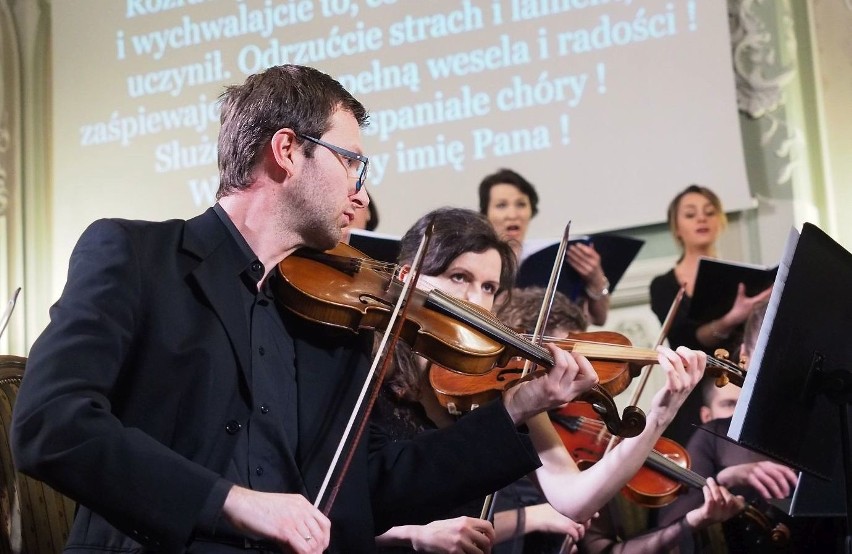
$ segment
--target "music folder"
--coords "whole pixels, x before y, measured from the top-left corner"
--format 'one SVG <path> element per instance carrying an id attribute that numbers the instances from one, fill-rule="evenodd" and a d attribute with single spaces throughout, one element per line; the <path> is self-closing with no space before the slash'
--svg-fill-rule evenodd
<path id="1" fill-rule="evenodd" d="M 739 283 L 744 283 L 746 296 L 753 296 L 765 290 L 772 285 L 775 280 L 778 266 L 771 267 L 702 257 L 699 261 L 696 279 L 688 317 L 696 321 L 709 321 L 720 318 L 730 310 L 735 301 Z"/>
<path id="2" fill-rule="evenodd" d="M 580 242 L 593 245 L 601 258 L 601 266 L 610 284 L 609 289 L 611 294 L 643 245 L 643 240 L 615 234 L 603 233 L 599 234 L 578 236 L 569 240 L 569 245 Z M 521 262 L 516 281 L 516 287 L 540 286 L 547 287 L 559 247 L 559 242 L 557 241 L 531 254 Z M 575 302 L 583 292 L 585 284 L 582 278 L 566 261 L 562 269 L 557 289 L 568 297 Z"/>
<path id="3" fill-rule="evenodd" d="M 400 243 L 400 237 L 363 230 L 357 229 L 353 229 L 350 233 L 349 244 L 365 254 L 372 259 L 395 264 L 399 255 Z"/>

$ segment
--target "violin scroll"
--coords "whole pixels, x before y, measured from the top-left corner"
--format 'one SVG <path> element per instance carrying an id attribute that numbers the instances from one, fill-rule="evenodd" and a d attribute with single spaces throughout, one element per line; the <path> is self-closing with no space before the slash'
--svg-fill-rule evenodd
<path id="1" fill-rule="evenodd" d="M 737 386 L 742 386 L 745 378 L 745 364 L 741 358 L 740 364 L 734 364 L 730 359 L 730 354 L 728 350 L 720 348 L 715 350 L 713 357 L 708 357 L 708 363 L 707 368 L 710 373 L 716 377 L 715 383 L 717 387 L 721 388 L 732 382 Z"/>
<path id="2" fill-rule="evenodd" d="M 721 373 L 716 376 L 715 383 L 716 387 L 721 388 L 726 386 L 731 381 L 726 373 Z M 730 355 L 728 351 L 724 349 L 718 349 L 714 351 L 714 357 L 720 360 L 725 361 L 729 360 Z"/>
<path id="3" fill-rule="evenodd" d="M 646 423 L 646 417 L 643 411 L 636 406 L 626 406 L 620 419 L 618 410 L 611 396 L 596 384 L 594 387 L 580 396 L 575 400 L 589 403 L 605 424 L 610 433 L 625 438 L 635 437 L 643 431 Z"/>
<path id="4" fill-rule="evenodd" d="M 788 545 L 790 541 L 791 532 L 788 526 L 783 523 L 777 523 L 772 529 L 769 534 L 770 542 L 777 547 L 783 547 Z"/>
<path id="5" fill-rule="evenodd" d="M 740 516 L 745 522 L 744 528 L 746 532 L 755 536 L 755 542 L 760 543 L 768 539 L 771 546 L 780 549 L 789 545 L 791 537 L 791 532 L 789 527 L 783 522 L 775 522 L 770 513 L 766 513 L 753 504 L 748 504 Z"/>

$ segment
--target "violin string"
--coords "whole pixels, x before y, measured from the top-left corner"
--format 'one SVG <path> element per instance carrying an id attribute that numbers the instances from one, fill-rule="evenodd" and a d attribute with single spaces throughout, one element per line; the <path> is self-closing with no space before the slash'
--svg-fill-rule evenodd
<path id="1" fill-rule="evenodd" d="M 588 434 L 598 434 L 603 430 L 607 432 L 605 423 L 597 419 L 583 416 L 570 416 L 576 418 L 579 423 L 577 428 L 579 432 L 582 432 Z"/>
<path id="2" fill-rule="evenodd" d="M 568 346 L 576 344 L 585 345 L 598 345 L 616 348 L 636 350 L 644 350 L 638 347 L 635 347 L 629 344 L 622 344 L 599 341 L 595 341 L 552 336 L 545 336 L 541 338 L 543 343 L 551 343 L 560 346 Z M 528 338 L 532 335 L 526 334 L 522 334 L 523 337 Z"/>
<path id="3" fill-rule="evenodd" d="M 373 261 L 361 260 L 361 267 L 378 272 L 382 273 L 395 275 L 401 267 L 397 265 L 385 262 L 381 262 Z"/>
<path id="4" fill-rule="evenodd" d="M 491 312 L 471 303 L 447 294 L 439 289 L 434 289 L 429 299 L 435 307 L 442 310 L 447 309 L 451 306 L 459 311 L 454 315 L 479 330 L 494 337 L 509 346 L 513 346 L 526 355 L 523 357 L 533 356 L 544 362 L 551 368 L 555 363 L 550 351 L 525 339 L 501 321 Z M 464 319 L 467 314 L 472 319 Z"/>
<path id="5" fill-rule="evenodd" d="M 656 362 L 657 358 L 657 354 L 656 350 L 631 346 L 633 345 L 615 344 L 606 342 L 564 338 L 545 337 L 542 341 L 543 344 L 549 343 L 562 347 L 572 347 L 572 350 L 578 346 L 583 347 L 581 353 L 588 357 L 605 358 L 613 358 L 621 361 L 626 357 L 631 361 L 636 360 L 648 362 Z M 522 335 L 528 338 L 529 335 Z"/>
<path id="6" fill-rule="evenodd" d="M 727 360 L 716 358 L 712 356 L 707 356 L 707 365 L 711 367 L 720 368 L 725 370 L 729 373 L 735 375 L 738 379 L 743 380 L 745 379 L 745 371 L 734 363 Z"/>
<path id="7" fill-rule="evenodd" d="M 689 469 L 682 466 L 663 453 L 653 448 L 648 456 L 649 460 L 652 464 L 656 465 L 658 470 L 667 470 L 675 475 L 668 475 L 672 478 L 678 478 L 687 482 L 687 484 L 700 488 L 706 483 L 706 479 Z M 571 416 L 576 418 L 580 422 L 576 432 L 587 435 L 597 435 L 601 427 L 605 428 L 603 422 L 598 421 L 593 418 L 582 416 Z M 599 438 L 598 442 L 603 442 Z"/>

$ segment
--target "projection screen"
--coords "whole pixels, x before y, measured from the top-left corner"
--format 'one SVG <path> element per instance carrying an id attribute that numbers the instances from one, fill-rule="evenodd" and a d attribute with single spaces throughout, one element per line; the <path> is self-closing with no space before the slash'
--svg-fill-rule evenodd
<path id="1" fill-rule="evenodd" d="M 578 233 L 622 229 L 663 221 L 669 198 L 690 183 L 706 184 L 718 192 L 729 211 L 751 207 L 738 123 L 725 2 L 686 0 L 489 0 L 485 1 L 357 0 L 69 0 L 52 2 L 53 90 L 54 259 L 57 295 L 70 251 L 81 230 L 95 218 L 111 216 L 151 219 L 194 216 L 213 203 L 216 186 L 217 97 L 225 86 L 274 64 L 294 63 L 314 66 L 338 78 L 372 113 L 370 127 L 364 131 L 364 150 L 372 162 L 367 186 L 380 212 L 379 232 L 398 235 L 429 209 L 447 204 L 477 208 L 477 184 L 484 175 L 504 166 L 515 169 L 535 183 L 542 203 L 531 228 L 532 238 L 558 237 L 569 218 Z"/>

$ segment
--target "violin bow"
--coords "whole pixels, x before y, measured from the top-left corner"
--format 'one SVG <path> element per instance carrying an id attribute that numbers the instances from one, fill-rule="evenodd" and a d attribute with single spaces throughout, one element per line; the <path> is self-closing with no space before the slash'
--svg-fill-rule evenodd
<path id="1" fill-rule="evenodd" d="M 566 225 L 557 253 L 548 283 L 545 292 L 543 301 L 533 333 L 530 341 L 540 346 L 542 341 L 542 336 L 546 327 L 546 323 L 549 318 L 556 290 L 556 285 L 559 279 L 567 250 L 571 220 Z M 525 364 L 522 376 L 526 375 L 532 364 L 529 359 Z"/>
<path id="2" fill-rule="evenodd" d="M 654 346 L 660 346 L 667 336 L 670 330 L 675 316 L 678 311 L 685 292 L 685 286 L 681 285 L 680 289 L 670 307 Z M 640 371 L 641 375 L 638 381 L 630 401 L 630 405 L 637 405 L 649 378 L 653 364 L 650 364 L 643 367 Z M 616 443 L 616 439 L 614 434 L 610 439 L 608 444 L 604 452 L 604 455 L 612 450 Z"/>
<path id="3" fill-rule="evenodd" d="M 655 346 L 659 346 L 665 339 L 671 327 L 674 317 L 678 310 L 685 292 L 685 287 L 681 286 L 668 312 L 656 342 Z M 642 375 L 638 381 L 629 405 L 636 405 L 642 393 L 650 375 L 650 370 L 654 365 L 650 364 L 643 367 L 641 371 Z M 573 538 L 568 534 L 560 547 L 559 554 L 566 554 L 574 543 Z M 617 443 L 616 435 L 612 435 L 609 440 L 607 446 L 602 455 L 605 455 L 612 450 Z M 601 433 L 606 432 L 606 428 L 602 427 Z"/>
<path id="4" fill-rule="evenodd" d="M 537 321 L 530 341 L 540 347 L 545 324 L 550 314 L 557 284 L 566 253 L 571 222 L 570 220 L 566 226 L 556 256 Z M 495 493 L 491 493 L 485 498 L 479 519 L 490 521 L 493 516 Z M 521 379 L 528 374 L 534 364 L 530 359 L 526 359 L 521 375 Z"/>
<path id="5" fill-rule="evenodd" d="M 17 298 L 22 289 L 18 287 L 13 294 L 7 305 L 7 306 L 3 313 L 0 317 L 0 338 L 1 338 L 11 318 L 12 312 L 15 307 Z"/>
<path id="6" fill-rule="evenodd" d="M 313 505 L 322 511 L 324 515 L 328 516 L 347 472 L 356 449 L 366 427 L 371 412 L 392 358 L 392 354 L 401 333 L 410 299 L 416 288 L 424 256 L 432 236 L 433 224 L 429 223 L 424 233 L 409 272 L 409 279 L 405 280 L 402 289 L 388 321 L 387 330 L 383 335 L 371 366 L 319 491 Z M 326 500 L 324 497 L 345 449 L 345 459 Z M 357 423 L 357 428 L 351 441 L 352 430 Z M 366 403 L 359 421 L 359 416 L 366 399 Z"/>

